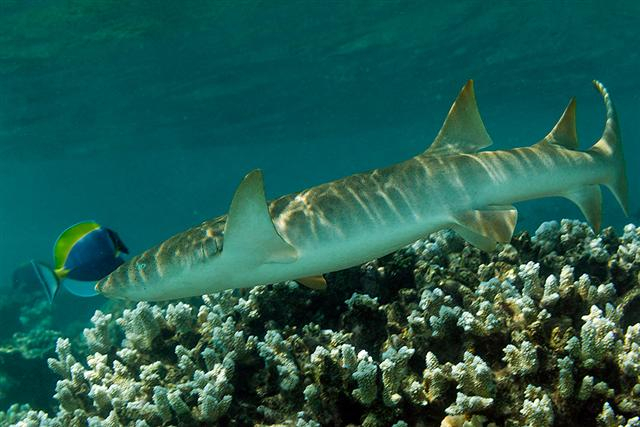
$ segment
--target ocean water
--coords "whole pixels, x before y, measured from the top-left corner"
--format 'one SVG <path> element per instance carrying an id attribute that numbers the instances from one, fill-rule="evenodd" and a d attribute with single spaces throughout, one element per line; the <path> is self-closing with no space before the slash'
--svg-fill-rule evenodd
<path id="1" fill-rule="evenodd" d="M 573 95 L 578 100 L 578 131 L 582 149 L 598 140 L 604 124 L 604 107 L 590 80 L 598 79 L 606 85 L 619 112 L 626 157 L 631 218 L 625 218 L 610 193 L 604 196 L 604 225 L 621 230 L 625 223 L 640 221 L 639 179 L 640 133 L 638 74 L 640 67 L 640 3 L 632 1 L 534 1 L 512 2 L 351 1 L 337 2 L 295 1 L 207 1 L 2 0 L 0 6 L 0 290 L 6 300 L 14 296 L 10 278 L 15 267 L 28 259 L 50 260 L 52 244 L 60 231 L 76 222 L 90 218 L 116 230 L 135 254 L 203 220 L 225 213 L 237 184 L 248 171 L 258 167 L 263 170 L 269 199 L 361 171 L 402 161 L 424 150 L 434 138 L 458 92 L 468 79 L 474 79 L 480 112 L 496 149 L 531 145 L 548 133 Z M 582 217 L 576 207 L 561 198 L 521 203 L 518 229 L 534 232 L 542 221 Z M 55 330 L 86 324 L 94 309 L 103 305 L 103 298 L 78 299 L 62 292 L 52 308 Z M 16 307 L 5 307 L 5 340 L 18 325 Z M 3 396 L 4 408 L 19 398 Z"/>

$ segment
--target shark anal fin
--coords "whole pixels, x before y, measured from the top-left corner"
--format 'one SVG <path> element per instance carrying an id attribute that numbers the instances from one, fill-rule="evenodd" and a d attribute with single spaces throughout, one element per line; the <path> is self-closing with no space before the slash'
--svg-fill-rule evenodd
<path id="1" fill-rule="evenodd" d="M 312 276 L 301 278 L 296 279 L 295 281 L 308 288 L 315 290 L 325 290 L 327 286 L 326 281 L 322 275 L 317 276 Z"/>
<path id="2" fill-rule="evenodd" d="M 482 250 L 489 252 L 493 250 L 497 243 L 506 243 L 510 241 L 517 221 L 517 210 L 511 206 L 497 206 L 482 210 L 475 210 L 467 211 L 454 215 L 452 228 L 462 237 L 471 244 Z"/>
<path id="3" fill-rule="evenodd" d="M 257 169 L 248 174 L 239 185 L 232 200 L 227 219 L 224 232 L 224 244 L 222 252 L 222 256 L 240 256 L 249 262 L 260 263 L 291 263 L 298 259 L 297 250 L 280 236 L 275 227 L 269 212 L 264 190 L 262 172 Z"/>
<path id="4" fill-rule="evenodd" d="M 579 188 L 576 190 L 562 194 L 562 196 L 570 200 L 578 206 L 587 220 L 591 225 L 596 234 L 600 229 L 602 214 L 602 194 L 599 185 L 588 185 Z"/>
<path id="5" fill-rule="evenodd" d="M 568 149 L 575 150 L 578 148 L 578 142 L 576 126 L 576 105 L 575 98 L 572 98 L 569 103 L 558 122 L 546 137 L 540 142 L 542 143 L 553 144 L 562 146 Z"/>
<path id="6" fill-rule="evenodd" d="M 492 141 L 486 130 L 478 110 L 473 85 L 473 81 L 469 80 L 463 88 L 456 99 L 451 108 L 440 131 L 431 146 L 426 150 L 424 154 L 433 156 L 475 152 L 491 145 Z"/>

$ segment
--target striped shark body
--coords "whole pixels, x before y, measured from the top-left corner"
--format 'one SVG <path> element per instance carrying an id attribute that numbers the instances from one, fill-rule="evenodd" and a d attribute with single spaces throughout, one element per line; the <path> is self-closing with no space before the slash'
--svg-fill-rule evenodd
<path id="1" fill-rule="evenodd" d="M 605 102 L 606 120 L 602 137 L 586 151 L 579 151 L 576 132 L 575 103 L 573 98 L 556 125 L 546 137 L 532 146 L 499 151 L 480 151 L 492 144 L 477 109 L 472 80 L 460 92 L 435 140 L 425 152 L 401 163 L 336 180 L 266 202 L 261 171 L 255 170 L 245 177 L 234 194 L 228 214 L 212 219 L 179 234 L 129 260 L 96 285 L 96 290 L 107 296 L 135 300 L 163 300 L 202 295 L 226 289 L 242 288 L 292 279 L 316 289 L 326 286 L 321 274 L 350 267 L 387 254 L 440 229 L 452 228 L 470 243 L 484 250 L 492 250 L 498 242 L 510 242 L 517 218 L 514 202 L 553 196 L 564 196 L 576 203 L 595 230 L 599 230 L 601 219 L 601 184 L 611 189 L 626 214 L 627 206 L 627 185 L 619 126 L 615 110 L 608 93 L 602 84 L 594 82 Z"/>

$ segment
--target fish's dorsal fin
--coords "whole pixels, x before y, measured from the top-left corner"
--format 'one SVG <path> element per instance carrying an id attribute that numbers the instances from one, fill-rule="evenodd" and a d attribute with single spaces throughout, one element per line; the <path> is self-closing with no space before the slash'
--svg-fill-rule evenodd
<path id="1" fill-rule="evenodd" d="M 487 252 L 493 251 L 497 243 L 506 243 L 510 241 L 517 221 L 517 211 L 515 207 L 511 206 L 493 206 L 483 210 L 475 210 L 467 211 L 454 215 L 452 228 L 469 243 Z"/>
<path id="2" fill-rule="evenodd" d="M 575 98 L 572 98 L 569 103 L 558 122 L 545 138 L 540 142 L 542 143 L 559 145 L 572 150 L 576 150 L 579 146 L 578 142 L 576 126 L 576 103 Z"/>
<path id="3" fill-rule="evenodd" d="M 241 257 L 246 260 L 261 263 L 289 263 L 295 261 L 298 256 L 297 250 L 283 239 L 276 230 L 269 212 L 264 190 L 262 172 L 257 169 L 246 175 L 238 187 L 232 200 L 225 227 L 222 255 L 227 257 L 231 254 Z"/>
<path id="4" fill-rule="evenodd" d="M 83 237 L 92 231 L 100 228 L 100 225 L 94 221 L 86 221 L 75 224 L 63 231 L 58 237 L 54 245 L 54 269 L 63 269 L 66 260 L 73 246 Z"/>
<path id="5" fill-rule="evenodd" d="M 426 150 L 424 154 L 433 156 L 476 152 L 491 145 L 492 141 L 486 130 L 479 113 L 473 87 L 473 80 L 469 80 L 463 88 L 456 99 L 451 108 L 440 131 L 431 146 Z"/>
<path id="6" fill-rule="evenodd" d="M 295 279 L 295 281 L 304 286 L 311 289 L 316 290 L 324 290 L 328 287 L 326 281 L 322 275 L 312 276 L 301 278 Z"/>

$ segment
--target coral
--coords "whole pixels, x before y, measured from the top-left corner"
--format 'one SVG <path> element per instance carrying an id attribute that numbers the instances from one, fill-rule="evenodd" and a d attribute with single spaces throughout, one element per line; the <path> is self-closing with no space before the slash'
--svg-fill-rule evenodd
<path id="1" fill-rule="evenodd" d="M 485 410 L 492 406 L 494 402 L 494 398 L 486 398 L 479 396 L 468 396 L 459 392 L 457 395 L 455 403 L 448 407 L 445 411 L 448 414 L 453 415 L 468 414 Z"/>
<path id="2" fill-rule="evenodd" d="M 425 358 L 425 363 L 426 367 L 423 373 L 423 377 L 427 387 L 426 396 L 428 401 L 431 402 L 442 398 L 448 388 L 451 372 L 451 366 L 441 366 L 435 355 L 431 352 L 428 352 Z"/>
<path id="3" fill-rule="evenodd" d="M 128 309 L 124 310 L 123 316 L 117 320 L 118 325 L 124 330 L 127 342 L 124 346 L 141 351 L 147 351 L 151 349 L 153 344 L 153 340 L 159 335 L 162 328 L 166 322 L 158 306 L 152 306 L 145 302 L 141 302 L 132 310 Z"/>
<path id="4" fill-rule="evenodd" d="M 558 391 L 560 395 L 565 398 L 569 398 L 572 396 L 575 386 L 573 373 L 574 363 L 572 359 L 568 356 L 566 356 L 557 360 L 557 364 L 559 369 L 558 380 Z"/>
<path id="5" fill-rule="evenodd" d="M 454 379 L 458 383 L 457 388 L 463 392 L 470 395 L 490 398 L 495 395 L 495 384 L 492 371 L 489 367 L 479 356 L 475 356 L 468 351 L 464 353 L 463 361 L 451 367 L 451 374 Z"/>
<path id="6" fill-rule="evenodd" d="M 355 371 L 351 376 L 357 381 L 358 387 L 353 390 L 352 395 L 356 399 L 363 405 L 368 406 L 376 399 L 378 387 L 377 386 L 377 376 L 378 366 L 367 353 L 367 352 L 363 350 L 358 353 L 358 364 Z"/>
<path id="7" fill-rule="evenodd" d="M 507 345 L 503 350 L 505 354 L 503 361 L 507 362 L 509 369 L 515 374 L 519 376 L 535 373 L 538 368 L 538 362 L 536 349 L 532 343 L 528 341 L 523 341 L 519 348 L 511 344 Z"/>
<path id="8" fill-rule="evenodd" d="M 553 425 L 554 419 L 553 405 L 551 400 L 547 394 L 542 392 L 542 388 L 528 385 L 525 391 L 525 399 L 521 410 L 520 411 L 524 418 L 525 425 L 533 427 L 544 427 Z"/>
<path id="9" fill-rule="evenodd" d="M 586 368 L 592 368 L 601 363 L 608 356 L 614 353 L 615 348 L 618 342 L 616 334 L 616 322 L 607 317 L 603 317 L 603 312 L 597 306 L 593 305 L 590 309 L 590 313 L 582 317 L 584 323 L 581 328 L 580 339 L 581 344 L 580 357 L 583 364 Z M 614 315 L 614 308 L 609 304 L 607 310 L 611 317 Z"/>
<path id="10" fill-rule="evenodd" d="M 4 295 L 0 302 L 0 313 L 2 313 L 2 328 L 0 328 L 0 404 L 7 406 L 16 401 L 33 405 L 39 408 L 49 408 L 51 400 L 51 389 L 55 384 L 55 377 L 47 368 L 46 359 L 54 354 L 56 340 L 62 333 L 54 328 L 60 326 L 53 319 L 54 309 L 43 296 L 39 288 L 35 290 L 23 284 Z M 69 327 L 64 330 L 74 335 L 76 327 Z"/>
<path id="11" fill-rule="evenodd" d="M 275 366 L 278 372 L 280 388 L 285 391 L 293 390 L 299 382 L 299 371 L 288 345 L 277 331 L 273 330 L 268 330 L 263 341 L 257 344 L 260 356 L 264 359 L 267 366 Z M 322 347 L 317 347 L 315 351 L 311 356 L 311 363 L 317 363 L 323 353 L 328 351 Z"/>
<path id="12" fill-rule="evenodd" d="M 80 346 L 67 339 L 58 339 L 55 358 L 48 359 L 50 368 L 59 378 L 55 387 L 56 410 L 50 413 L 16 405 L 0 415 L 2 423 L 24 426 L 109 425 L 293 425 L 300 426 L 343 425 L 383 426 L 426 425 L 463 426 L 638 425 L 640 410 L 640 284 L 640 228 L 628 224 L 620 238 L 609 228 L 596 235 L 582 222 L 565 220 L 542 224 L 532 238 L 524 232 L 489 255 L 471 247 L 449 230 L 438 232 L 395 253 L 348 270 L 327 275 L 328 289 L 322 292 L 301 288 L 295 281 L 256 287 L 245 293 L 226 292 L 171 304 L 140 303 L 118 310 L 96 312 Z"/>
<path id="13" fill-rule="evenodd" d="M 383 361 L 378 365 L 382 373 L 383 395 L 383 400 L 386 406 L 394 406 L 398 404 L 402 397 L 398 392 L 402 382 L 406 377 L 408 360 L 413 356 L 415 350 L 404 346 L 397 351 L 393 348 L 390 348 L 382 354 Z"/>
<path id="14" fill-rule="evenodd" d="M 90 351 L 97 352 L 107 352 L 113 343 L 110 337 L 110 331 L 112 316 L 111 314 L 105 314 L 97 309 L 91 319 L 93 327 L 84 329 L 83 334 Z"/>

